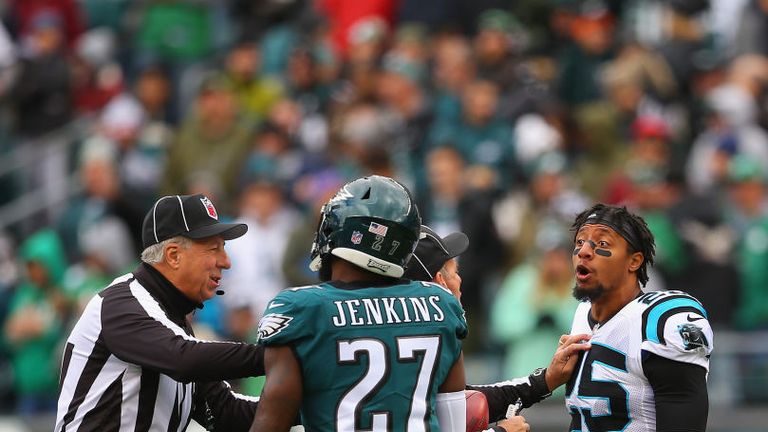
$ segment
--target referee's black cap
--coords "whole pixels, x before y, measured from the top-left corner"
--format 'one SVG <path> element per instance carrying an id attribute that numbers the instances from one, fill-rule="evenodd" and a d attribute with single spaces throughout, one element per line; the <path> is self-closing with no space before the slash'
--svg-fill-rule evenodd
<path id="1" fill-rule="evenodd" d="M 436 275 L 448 260 L 457 256 L 466 251 L 469 245 L 469 240 L 465 233 L 459 232 L 455 232 L 443 237 L 440 236 L 429 227 L 422 225 L 420 239 L 417 244 L 415 251 L 409 262 L 403 277 L 407 279 L 425 281 L 432 281 Z"/>
<path id="2" fill-rule="evenodd" d="M 225 240 L 235 239 L 245 234 L 248 228 L 246 224 L 240 223 L 220 223 L 218 214 L 212 202 L 205 195 L 198 194 L 194 195 L 174 195 L 162 197 L 156 201 L 145 217 L 142 228 L 142 237 L 143 249 L 176 236 L 182 236 L 193 239 L 200 239 L 215 236 L 220 236 Z"/>

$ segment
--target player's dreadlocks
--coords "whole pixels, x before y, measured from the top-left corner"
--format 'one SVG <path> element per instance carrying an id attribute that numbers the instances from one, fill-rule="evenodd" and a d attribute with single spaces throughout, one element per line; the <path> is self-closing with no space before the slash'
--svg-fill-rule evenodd
<path id="1" fill-rule="evenodd" d="M 632 253 L 639 252 L 643 255 L 643 262 L 637 271 L 637 278 L 641 285 L 645 286 L 648 280 L 647 267 L 654 264 L 655 248 L 654 238 L 643 218 L 628 211 L 626 207 L 612 206 L 598 203 L 578 215 L 570 229 L 575 235 L 584 224 L 599 224 L 609 226 L 626 240 Z"/>

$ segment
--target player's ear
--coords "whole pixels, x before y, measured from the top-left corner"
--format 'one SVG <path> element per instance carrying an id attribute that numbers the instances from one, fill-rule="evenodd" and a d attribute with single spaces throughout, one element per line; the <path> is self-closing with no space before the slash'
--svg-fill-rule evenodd
<path id="1" fill-rule="evenodd" d="M 637 271 L 644 261 L 644 257 L 642 253 L 640 252 L 635 252 L 630 256 L 629 269 L 632 273 L 633 272 Z"/>

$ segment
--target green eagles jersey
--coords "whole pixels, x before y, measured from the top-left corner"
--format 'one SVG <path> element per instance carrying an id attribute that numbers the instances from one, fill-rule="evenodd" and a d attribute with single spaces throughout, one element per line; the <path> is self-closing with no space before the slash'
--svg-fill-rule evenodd
<path id="1" fill-rule="evenodd" d="M 293 348 L 302 369 L 304 394 L 301 410 L 302 423 L 307 431 L 416 431 L 439 430 L 435 407 L 436 392 L 461 354 L 461 340 L 468 334 L 462 306 L 448 291 L 435 284 L 419 282 L 402 281 L 394 285 L 371 287 L 335 282 L 284 290 L 270 302 L 259 325 L 259 343 L 265 346 L 289 345 Z"/>

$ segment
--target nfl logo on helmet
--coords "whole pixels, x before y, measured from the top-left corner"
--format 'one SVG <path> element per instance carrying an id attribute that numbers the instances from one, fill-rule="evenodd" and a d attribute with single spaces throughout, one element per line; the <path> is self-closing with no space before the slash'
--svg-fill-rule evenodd
<path id="1" fill-rule="evenodd" d="M 202 203 L 206 209 L 208 215 L 212 218 L 218 220 L 218 217 L 217 212 L 213 204 L 207 197 L 204 197 L 200 199 Z"/>
<path id="2" fill-rule="evenodd" d="M 354 231 L 351 237 L 351 242 L 354 244 L 360 244 L 362 240 L 363 236 L 363 234 L 358 231 Z"/>

